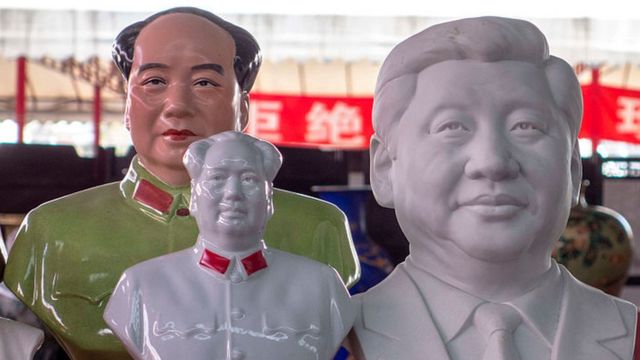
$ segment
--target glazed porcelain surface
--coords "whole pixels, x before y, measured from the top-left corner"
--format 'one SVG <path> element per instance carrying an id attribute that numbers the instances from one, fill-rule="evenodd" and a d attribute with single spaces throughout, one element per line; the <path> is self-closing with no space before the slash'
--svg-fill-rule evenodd
<path id="1" fill-rule="evenodd" d="M 41 346 L 44 340 L 44 334 L 42 330 L 8 319 L 0 318 L 0 358 L 4 359 L 19 360 L 31 360 L 40 346 Z"/>
<path id="2" fill-rule="evenodd" d="M 564 265 L 577 279 L 591 286 L 598 288 L 611 295 L 619 296 L 626 282 L 633 257 L 633 234 L 630 225 L 622 215 L 611 209 L 601 206 L 588 205 L 584 194 L 585 188 L 589 185 L 589 181 L 585 180 L 581 188 L 581 196 L 579 204 L 572 208 L 567 226 L 559 240 L 553 252 L 553 256 L 559 263 Z"/>
<path id="3" fill-rule="evenodd" d="M 265 224 L 273 213 L 272 182 L 281 163 L 279 152 L 271 144 L 237 132 L 225 132 L 192 144 L 185 156 L 185 165 L 193 178 L 191 207 L 200 231 L 195 247 L 136 264 L 124 272 L 105 310 L 104 319 L 135 359 L 173 359 L 184 357 L 192 359 L 330 359 L 351 327 L 355 316 L 347 291 L 334 269 L 312 260 L 266 247 L 262 239 Z"/>
<path id="4" fill-rule="evenodd" d="M 458 20 L 433 26 L 396 45 L 381 67 L 376 87 L 373 117 L 375 133 L 371 141 L 371 184 L 378 203 L 394 209 L 400 225 L 410 244 L 410 255 L 382 283 L 356 298 L 361 307 L 351 339 L 359 359 L 423 359 L 427 353 L 429 359 L 631 359 L 634 351 L 637 307 L 580 283 L 549 257 L 566 224 L 571 206 L 576 204 L 582 172 L 577 138 L 582 114 L 581 89 L 570 65 L 556 57 L 550 56 L 545 36 L 530 22 L 508 18 L 487 17 Z"/>
<path id="5" fill-rule="evenodd" d="M 41 330 L 28 325 L 0 317 L 0 359 L 31 360 L 38 349 L 42 344 L 44 339 L 44 334 Z M 5 267 L 5 257 L 6 249 L 0 253 L 0 282 L 2 281 Z M 0 246 L 4 249 L 4 242 Z"/>
<path id="6" fill-rule="evenodd" d="M 205 11 L 192 8 L 179 8 L 156 14 L 145 21 L 133 24 L 122 31 L 114 43 L 114 60 L 128 81 L 125 119 L 138 154 L 122 181 L 93 188 L 43 204 L 29 213 L 20 229 L 8 260 L 5 279 L 7 285 L 45 324 L 72 359 L 130 359 L 129 355 L 102 319 L 105 306 L 122 272 L 136 263 L 155 257 L 189 248 L 195 244 L 198 232 L 196 224 L 189 211 L 190 190 L 188 173 L 182 164 L 182 156 L 192 142 L 226 130 L 243 129 L 247 120 L 248 95 L 260 65 L 260 48 L 249 33 Z M 335 206 L 306 196 L 275 189 L 273 201 L 278 210 L 267 226 L 264 237 L 268 246 L 314 259 L 334 267 L 348 286 L 359 278 L 359 268 L 345 215 Z"/>

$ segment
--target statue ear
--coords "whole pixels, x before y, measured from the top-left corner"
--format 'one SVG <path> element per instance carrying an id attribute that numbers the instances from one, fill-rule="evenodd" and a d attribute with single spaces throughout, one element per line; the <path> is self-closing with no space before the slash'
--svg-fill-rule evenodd
<path id="1" fill-rule="evenodd" d="M 372 191 L 377 201 L 381 206 L 389 208 L 394 208 L 393 193 L 393 186 L 391 178 L 391 172 L 393 165 L 393 161 L 385 144 L 374 134 L 371 139 L 370 144 L 370 153 L 371 161 L 370 176 Z"/>
<path id="2" fill-rule="evenodd" d="M 202 171 L 203 166 L 207 151 L 212 146 L 213 142 L 208 139 L 202 139 L 192 143 L 188 148 L 183 157 L 183 163 L 191 179 L 195 179 L 199 177 Z"/>
<path id="3" fill-rule="evenodd" d="M 129 105 L 126 105 L 124 113 L 124 124 L 127 131 L 130 131 L 131 129 L 131 124 L 130 113 Z"/>
<path id="4" fill-rule="evenodd" d="M 572 151 L 571 162 L 571 183 L 572 187 L 571 200 L 571 205 L 572 207 L 578 204 L 580 195 L 580 189 L 582 181 L 582 162 L 579 147 L 578 141 L 576 140 Z"/>
<path id="5" fill-rule="evenodd" d="M 249 117 L 249 107 L 250 109 L 249 95 L 247 92 L 243 91 L 241 95 L 238 124 L 239 128 L 237 131 L 244 131 L 248 125 Z"/>
<path id="6" fill-rule="evenodd" d="M 131 127 L 130 110 L 131 99 L 129 98 L 129 94 L 128 81 L 125 80 L 124 89 L 124 90 L 126 94 L 125 106 L 124 115 L 124 124 L 127 131 L 130 131 Z"/>
<path id="7" fill-rule="evenodd" d="M 267 210 L 266 208 L 267 214 L 267 220 L 268 220 L 273 216 L 275 208 L 274 209 L 273 198 L 273 184 L 269 185 L 270 189 L 268 194 L 267 195 Z"/>

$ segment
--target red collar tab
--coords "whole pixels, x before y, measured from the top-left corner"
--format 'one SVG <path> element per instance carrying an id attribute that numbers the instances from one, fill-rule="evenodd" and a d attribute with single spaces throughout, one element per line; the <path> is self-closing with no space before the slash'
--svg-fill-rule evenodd
<path id="1" fill-rule="evenodd" d="M 226 273 L 230 264 L 231 260 L 205 248 L 200 260 L 199 264 L 205 267 L 216 271 L 222 274 Z M 242 259 L 241 262 L 247 274 L 250 275 L 260 270 L 269 267 L 261 250 L 259 250 Z"/>
<path id="2" fill-rule="evenodd" d="M 268 266 L 266 260 L 263 255 L 262 251 L 259 250 L 254 253 L 246 257 L 241 260 L 247 274 L 250 275 L 258 271 L 267 267 Z"/>
<path id="3" fill-rule="evenodd" d="M 162 190 L 145 179 L 140 180 L 133 196 L 133 199 L 162 213 L 167 213 L 173 201 L 173 195 Z"/>
<path id="4" fill-rule="evenodd" d="M 216 271 L 222 274 L 225 274 L 230 264 L 230 260 L 205 248 L 201 258 L 199 264 L 203 266 Z"/>

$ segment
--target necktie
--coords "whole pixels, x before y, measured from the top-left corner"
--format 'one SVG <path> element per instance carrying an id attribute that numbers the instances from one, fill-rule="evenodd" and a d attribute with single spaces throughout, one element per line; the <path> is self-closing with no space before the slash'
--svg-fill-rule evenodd
<path id="1" fill-rule="evenodd" d="M 474 324 L 479 332 L 486 338 L 486 345 L 482 360 L 519 360 L 520 358 L 516 347 L 514 341 L 513 333 L 522 321 L 521 316 L 514 308 L 508 305 L 492 303 L 484 303 L 478 307 L 474 315 Z"/>

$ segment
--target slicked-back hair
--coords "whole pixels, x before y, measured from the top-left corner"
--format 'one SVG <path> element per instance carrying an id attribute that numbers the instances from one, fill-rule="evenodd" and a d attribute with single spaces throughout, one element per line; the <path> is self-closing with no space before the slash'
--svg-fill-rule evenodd
<path id="1" fill-rule="evenodd" d="M 237 80 L 240 87 L 243 92 L 248 93 L 251 89 L 257 76 L 262 60 L 259 46 L 256 40 L 248 31 L 225 20 L 207 11 L 192 7 L 177 7 L 156 13 L 141 21 L 135 23 L 128 26 L 119 33 L 114 41 L 112 48 L 112 56 L 113 60 L 125 79 L 129 79 L 132 66 L 136 39 L 144 27 L 160 17 L 165 15 L 179 13 L 190 14 L 202 17 L 215 24 L 228 32 L 233 39 L 235 43 L 236 52 L 234 60 L 234 69 Z"/>

